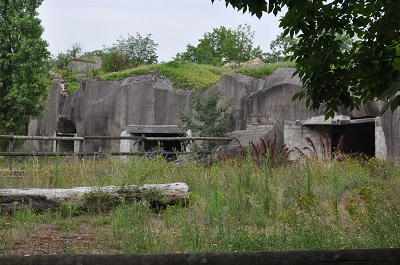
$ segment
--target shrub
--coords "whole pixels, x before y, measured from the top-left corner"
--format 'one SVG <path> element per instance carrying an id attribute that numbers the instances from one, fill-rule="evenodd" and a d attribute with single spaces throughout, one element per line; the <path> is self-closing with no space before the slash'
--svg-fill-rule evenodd
<path id="1" fill-rule="evenodd" d="M 226 133 L 232 128 L 233 108 L 233 104 L 231 101 L 222 106 L 218 104 L 219 101 L 223 96 L 222 92 L 216 92 L 211 94 L 204 99 L 200 98 L 198 94 L 194 96 L 194 101 L 193 106 L 195 111 L 194 115 L 187 114 L 182 112 L 179 113 L 180 118 L 183 122 L 183 126 L 185 129 L 189 129 L 193 132 L 199 132 L 200 136 L 204 136 L 217 137 L 222 136 Z"/>
<path id="2" fill-rule="evenodd" d="M 107 53 L 103 56 L 102 65 L 103 70 L 106 72 L 118 72 L 127 69 L 129 65 L 129 56 L 120 53 L 116 51 L 115 51 Z"/>

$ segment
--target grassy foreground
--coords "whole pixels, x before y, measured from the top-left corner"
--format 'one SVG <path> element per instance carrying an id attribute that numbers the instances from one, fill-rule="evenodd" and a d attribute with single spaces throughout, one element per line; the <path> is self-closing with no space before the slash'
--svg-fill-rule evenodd
<path id="1" fill-rule="evenodd" d="M 43 160 L 31 158 L 20 163 L 20 168 L 27 170 L 24 178 L 10 178 L 0 177 L 0 188 L 38 187 L 43 188 L 85 186 L 123 185 L 153 183 L 185 182 L 190 188 L 191 204 L 187 207 L 171 206 L 159 213 L 152 212 L 145 202 L 125 204 L 105 213 L 78 213 L 73 206 L 59 211 L 36 214 L 29 210 L 18 211 L 12 216 L 0 215 L 0 255 L 19 254 L 36 254 L 121 253 L 161 253 L 227 251 L 247 251 L 368 248 L 383 248 L 400 247 L 400 166 L 390 161 L 349 159 L 316 161 L 305 161 L 300 165 L 272 168 L 255 165 L 249 157 L 241 161 L 233 160 L 222 161 L 207 167 L 192 160 L 178 164 L 165 161 L 162 157 L 150 158 L 138 158 L 125 162 L 109 157 L 105 159 L 84 158 L 58 158 Z M 53 235 L 48 234 L 50 230 L 56 231 Z M 61 238 L 60 244 L 53 243 Z M 38 245 L 28 247 L 37 241 Z M 26 249 L 22 253 L 16 249 Z"/>

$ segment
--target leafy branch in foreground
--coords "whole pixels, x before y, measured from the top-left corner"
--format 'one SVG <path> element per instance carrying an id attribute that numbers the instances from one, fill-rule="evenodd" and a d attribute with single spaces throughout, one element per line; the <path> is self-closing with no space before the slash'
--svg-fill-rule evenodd
<path id="1" fill-rule="evenodd" d="M 275 16 L 285 8 L 287 11 L 280 21 L 280 25 L 284 30 L 284 36 L 296 36 L 299 41 L 293 44 L 289 50 L 293 53 L 290 59 L 296 62 L 297 73 L 305 86 L 292 99 L 300 99 L 305 98 L 307 106 L 314 109 L 324 106 L 326 118 L 333 117 L 341 105 L 350 110 L 360 107 L 365 102 L 378 99 L 387 103 L 382 112 L 390 107 L 393 112 L 400 104 L 400 95 L 396 95 L 400 90 L 400 11 L 400 1 L 350 1 L 346 0 L 326 1 L 240 0 L 225 0 L 226 4 L 261 18 L 264 13 L 273 13 Z M 347 48 L 343 49 L 347 44 L 345 39 L 338 37 L 347 35 L 354 40 Z"/>

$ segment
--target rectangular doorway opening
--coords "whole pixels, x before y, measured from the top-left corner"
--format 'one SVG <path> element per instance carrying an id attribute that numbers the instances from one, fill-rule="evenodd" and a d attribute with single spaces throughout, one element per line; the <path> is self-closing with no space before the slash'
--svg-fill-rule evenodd
<path id="1" fill-rule="evenodd" d="M 73 140 L 56 140 L 54 145 L 55 149 L 58 147 L 58 151 L 62 153 L 68 153 L 68 152 L 72 153 L 76 151 L 77 147 L 76 148 L 77 143 Z M 75 137 L 78 135 L 75 133 L 56 133 L 56 136 L 59 137 Z"/>
<path id="2" fill-rule="evenodd" d="M 361 123 L 353 123 L 342 125 L 337 125 L 331 126 L 331 136 L 332 150 L 334 151 L 337 147 L 341 138 L 343 135 L 342 152 L 346 154 L 363 154 L 369 157 L 375 157 L 375 123 L 369 122 Z"/>
<path id="3" fill-rule="evenodd" d="M 175 125 L 128 125 L 126 131 L 126 132 L 133 136 L 138 136 L 167 138 L 180 137 L 184 136 L 185 134 L 179 126 Z M 161 149 L 167 152 L 178 152 L 182 150 L 182 145 L 181 140 L 167 139 L 165 140 L 147 140 L 141 143 L 137 143 L 133 144 L 133 150 L 138 151 L 150 152 L 159 149 Z M 169 154 L 168 157 L 172 157 Z"/>

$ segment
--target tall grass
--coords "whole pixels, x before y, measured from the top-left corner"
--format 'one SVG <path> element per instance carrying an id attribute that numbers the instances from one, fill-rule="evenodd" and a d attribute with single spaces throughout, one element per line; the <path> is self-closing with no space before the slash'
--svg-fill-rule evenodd
<path id="1" fill-rule="evenodd" d="M 21 244 L 32 237 L 39 237 L 43 230 L 52 227 L 61 233 L 72 233 L 88 226 L 95 235 L 86 245 L 92 246 L 87 250 L 80 246 L 84 243 L 75 242 L 72 235 L 67 244 L 51 247 L 50 253 L 147 253 L 225 251 L 257 251 L 280 250 L 362 248 L 379 248 L 400 247 L 400 212 L 398 197 L 400 186 L 400 166 L 393 162 L 374 159 L 365 160 L 343 157 L 339 160 L 311 160 L 305 165 L 291 165 L 270 167 L 266 161 L 261 167 L 248 154 L 245 159 L 219 161 L 207 167 L 192 160 L 177 164 L 165 161 L 164 157 L 148 158 L 137 158 L 126 162 L 110 157 L 100 160 L 96 158 L 61 158 L 58 166 L 62 187 L 85 186 L 121 185 L 153 183 L 186 182 L 190 189 L 191 202 L 188 207 L 169 206 L 162 212 L 153 212 L 146 202 L 126 203 L 108 212 L 77 214 L 74 209 L 36 214 L 26 209 L 11 216 L 5 215 L 0 216 L 0 255 L 14 253 L 17 243 Z M 54 161 L 31 158 L 19 165 L 26 173 L 23 178 L 0 178 L 0 188 L 54 187 L 53 177 L 56 169 Z M 41 249 L 43 254 L 47 254 L 47 249 Z"/>

